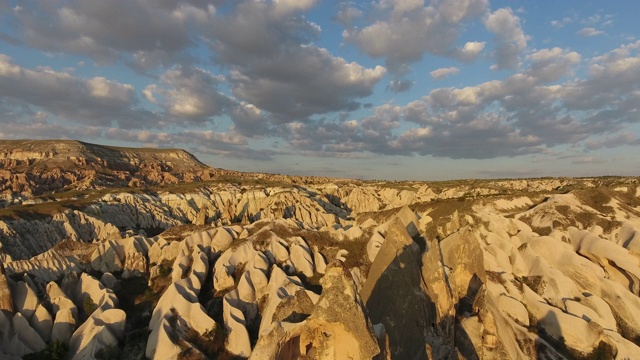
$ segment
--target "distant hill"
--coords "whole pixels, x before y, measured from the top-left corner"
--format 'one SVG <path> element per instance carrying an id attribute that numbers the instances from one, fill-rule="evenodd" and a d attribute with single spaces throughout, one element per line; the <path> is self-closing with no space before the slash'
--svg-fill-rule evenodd
<path id="1" fill-rule="evenodd" d="M 52 192 L 126 186 L 138 187 L 210 180 L 228 171 L 213 168 L 202 163 L 194 155 L 180 149 L 131 148 L 98 145 L 73 140 L 0 140 L 0 193 L 5 197 L 20 194 L 27 197 Z"/>

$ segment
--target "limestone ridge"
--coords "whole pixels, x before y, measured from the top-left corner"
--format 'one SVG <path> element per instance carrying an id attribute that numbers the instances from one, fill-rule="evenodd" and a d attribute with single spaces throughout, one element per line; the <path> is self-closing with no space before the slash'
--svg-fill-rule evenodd
<path id="1" fill-rule="evenodd" d="M 77 166 L 88 164 L 97 164 L 116 169 L 120 166 L 139 165 L 143 161 L 151 161 L 164 162 L 167 167 L 196 168 L 208 168 L 191 154 L 180 149 L 142 148 L 131 148 L 99 145 L 73 140 L 0 140 L 0 159 L 5 167 L 15 167 L 21 165 L 32 165 L 44 160 L 49 160 L 48 164 L 40 164 L 45 166 L 62 163 L 66 164 L 73 163 Z"/>
<path id="2" fill-rule="evenodd" d="M 176 149 L 127 148 L 97 145 L 71 140 L 0 140 L 0 193 L 7 195 L 21 195 L 25 196 L 38 195 L 53 191 L 68 190 L 82 190 L 106 187 L 150 185 L 209 180 L 222 172 L 202 163 L 191 154 L 183 150 Z"/>
<path id="3" fill-rule="evenodd" d="M 98 145 L 72 140 L 0 140 L 0 208 L 23 204 L 31 204 L 50 201 L 54 193 L 65 193 L 70 196 L 80 196 L 91 190 L 121 188 L 144 188 L 164 186 L 175 186 L 196 182 L 207 182 L 221 178 L 291 184 L 327 183 L 334 180 L 326 177 L 294 176 L 260 173 L 249 173 L 210 167 L 202 163 L 193 155 L 182 149 L 142 148 L 130 148 Z"/>

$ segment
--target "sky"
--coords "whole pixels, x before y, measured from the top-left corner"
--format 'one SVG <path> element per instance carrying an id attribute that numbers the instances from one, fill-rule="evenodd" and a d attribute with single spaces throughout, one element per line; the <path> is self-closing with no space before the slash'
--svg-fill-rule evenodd
<path id="1" fill-rule="evenodd" d="M 640 28 L 637 24 L 639 1 L 393 0 L 364 1 L 312 0 L 108 0 L 0 0 L 0 139 L 74 139 L 108 145 L 183 148 L 214 167 L 246 171 L 368 179 L 421 180 L 563 176 L 640 175 Z"/>

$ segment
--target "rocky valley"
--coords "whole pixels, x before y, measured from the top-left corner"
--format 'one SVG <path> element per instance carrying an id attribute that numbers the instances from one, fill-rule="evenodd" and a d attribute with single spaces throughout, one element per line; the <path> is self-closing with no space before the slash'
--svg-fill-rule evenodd
<path id="1" fill-rule="evenodd" d="M 640 359 L 640 179 L 622 177 L 414 182 L 367 181 L 244 173 L 210 168 L 183 150 L 132 149 L 108 147 L 71 141 L 1 141 L 0 146 L 0 359 L 613 359 Z"/>

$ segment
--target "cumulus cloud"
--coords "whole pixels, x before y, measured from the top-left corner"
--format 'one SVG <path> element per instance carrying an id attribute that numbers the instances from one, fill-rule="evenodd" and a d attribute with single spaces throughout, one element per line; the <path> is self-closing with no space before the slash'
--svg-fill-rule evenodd
<path id="1" fill-rule="evenodd" d="M 277 123 L 284 123 L 334 111 L 353 110 L 359 107 L 357 99 L 371 95 L 375 84 L 382 78 L 386 71 L 384 67 L 366 68 L 355 62 L 348 62 L 343 58 L 334 56 L 327 50 L 309 43 L 320 30 L 317 25 L 305 19 L 299 12 L 314 2 L 305 2 L 303 7 L 297 6 L 286 7 L 287 11 L 279 9 L 279 2 L 272 3 L 245 1 L 235 5 L 231 13 L 217 15 L 212 23 L 211 33 L 216 60 L 219 64 L 232 67 L 229 79 L 233 94 L 237 98 L 270 113 L 272 120 Z"/>
<path id="2" fill-rule="evenodd" d="M 472 18 L 480 16 L 486 11 L 489 3 L 485 0 L 468 0 L 456 2 L 442 1 L 435 1 L 429 6 L 424 7 L 424 1 L 406 0 L 404 1 L 380 1 L 377 5 L 377 10 L 385 14 L 382 18 L 363 28 L 347 28 L 342 35 L 345 41 L 354 44 L 369 56 L 376 58 L 384 58 L 387 68 L 395 74 L 402 74 L 407 72 L 409 65 L 420 60 L 426 52 L 441 56 L 459 56 L 463 59 L 471 60 L 481 49 L 478 43 L 471 43 L 461 50 L 455 51 L 454 46 L 462 27 L 463 22 Z"/>
<path id="3" fill-rule="evenodd" d="M 102 129 L 102 136 L 119 141 L 125 141 L 137 143 L 142 143 L 148 146 L 158 145 L 184 148 L 202 154 L 208 154 L 240 159 L 263 160 L 271 160 L 273 155 L 277 152 L 270 150 L 266 150 L 258 151 L 250 148 L 247 138 L 239 134 L 232 132 L 220 132 L 212 130 L 184 130 L 176 132 L 164 132 L 141 130 L 127 131 L 117 128 Z"/>
<path id="4" fill-rule="evenodd" d="M 432 78 L 439 80 L 451 75 L 457 74 L 460 70 L 459 68 L 455 67 L 448 67 L 446 68 L 441 68 L 431 71 L 430 74 Z"/>
<path id="5" fill-rule="evenodd" d="M 28 69 L 14 63 L 10 57 L 0 54 L 0 97 L 5 98 L 15 106 L 40 108 L 52 114 L 87 125 L 98 125 L 103 126 L 115 124 L 125 128 L 131 128 L 155 125 L 158 120 L 154 114 L 137 107 L 137 100 L 133 87 L 128 84 L 124 84 L 98 77 L 87 79 L 78 78 L 69 73 L 57 71 L 47 68 Z"/>
<path id="6" fill-rule="evenodd" d="M 253 137 L 260 136 L 272 133 L 269 119 L 267 114 L 255 106 L 255 105 L 244 102 L 235 105 L 230 111 L 230 115 L 234 123 L 234 130 L 244 135 Z"/>
<path id="7" fill-rule="evenodd" d="M 221 76 L 215 75 L 203 69 L 189 66 L 177 66 L 163 73 L 159 79 L 161 84 L 150 84 L 142 92 L 148 100 L 161 106 L 167 114 L 176 119 L 185 119 L 195 122 L 203 122 L 223 113 L 232 103 L 231 99 L 221 93 L 217 89 L 224 80 Z"/>
<path id="8" fill-rule="evenodd" d="M 592 27 L 585 27 L 578 32 L 579 35 L 587 37 L 591 37 L 604 34 L 606 32 L 599 30 L 598 30 Z"/>
<path id="9" fill-rule="evenodd" d="M 388 142 L 394 137 L 393 133 L 400 125 L 401 107 L 390 104 L 384 104 L 375 108 L 374 114 L 361 120 L 335 121 L 322 120 L 308 123 L 297 122 L 289 124 L 283 129 L 281 136 L 287 140 L 292 148 L 297 151 L 304 151 L 311 155 L 341 158 L 349 157 L 354 158 L 366 156 L 363 152 L 376 153 L 390 153 Z"/>
<path id="10" fill-rule="evenodd" d="M 535 52 L 527 56 L 526 59 L 532 62 L 527 74 L 544 82 L 550 82 L 558 80 L 566 76 L 573 74 L 573 67 L 581 61 L 581 55 L 573 51 L 568 51 L 557 47 L 550 49 L 543 49 Z"/>
<path id="11" fill-rule="evenodd" d="M 335 18 L 340 24 L 346 28 L 351 28 L 354 22 L 363 16 L 362 10 L 352 6 L 345 6 L 342 4 L 340 9 L 338 13 Z"/>
<path id="12" fill-rule="evenodd" d="M 519 17 L 509 8 L 501 8 L 487 15 L 484 19 L 484 24 L 487 29 L 495 34 L 495 39 L 497 46 L 494 54 L 495 62 L 493 69 L 497 70 L 506 69 L 514 69 L 517 67 L 520 54 L 524 51 L 527 45 L 527 38 L 522 30 Z"/>
<path id="13" fill-rule="evenodd" d="M 477 57 L 485 48 L 486 42 L 468 42 L 461 48 L 454 49 L 451 53 L 454 57 L 459 60 L 465 62 L 470 62 L 474 61 Z"/>
<path id="14" fill-rule="evenodd" d="M 590 64 L 589 77 L 578 80 L 573 78 L 574 69 L 583 61 L 579 53 L 560 48 L 539 49 L 526 56 L 523 71 L 499 80 L 492 80 L 472 86 L 434 89 L 426 96 L 404 105 L 385 104 L 375 108 L 374 114 L 360 121 L 299 124 L 289 130 L 288 138 L 294 148 L 305 148 L 335 156 L 343 156 L 347 153 L 360 154 L 364 152 L 389 155 L 428 155 L 453 158 L 487 159 L 503 156 L 515 156 L 529 154 L 545 154 L 556 147 L 566 145 L 582 151 L 591 151 L 606 147 L 639 144 L 639 140 L 625 131 L 629 123 L 640 122 L 637 105 L 640 100 L 640 61 L 637 44 L 633 43 L 588 60 Z"/>
<path id="15" fill-rule="evenodd" d="M 605 14 L 601 11 L 603 10 L 597 10 L 599 11 L 595 14 L 586 18 L 582 19 L 580 22 L 585 25 L 590 26 L 594 26 L 599 24 L 603 26 L 608 26 L 612 24 L 613 22 L 613 15 L 609 14 Z"/>
<path id="16" fill-rule="evenodd" d="M 45 2 L 27 1 L 14 8 L 4 5 L 11 22 L 0 36 L 0 41 L 39 48 L 56 57 L 58 52 L 88 56 L 100 65 L 120 62 L 145 72 L 129 84 L 105 76 L 79 77 L 73 69 L 61 70 L 23 66 L 5 55 L 0 55 L 0 137 L 68 137 L 88 139 L 101 137 L 140 144 L 184 147 L 199 153 L 236 158 L 269 160 L 280 153 L 263 147 L 276 143 L 278 150 L 323 157 L 360 158 L 381 155 L 429 155 L 442 157 L 483 159 L 530 154 L 544 154 L 567 145 L 587 159 L 590 151 L 640 143 L 629 127 L 639 121 L 640 85 L 640 41 L 585 59 L 578 52 L 559 47 L 531 49 L 518 12 L 507 8 L 489 10 L 487 0 L 435 1 L 411 0 L 380 0 L 372 3 L 344 2 L 333 19 L 344 26 L 344 46 L 354 45 L 366 55 L 384 62 L 385 67 L 353 61 L 319 45 L 324 29 L 306 16 L 320 0 L 241 1 L 204 3 L 196 0 L 117 0 L 108 4 L 97 0 L 56 0 Z M 407 93 L 381 105 L 361 104 L 380 100 L 368 98 L 375 88 L 393 93 L 417 91 L 408 75 L 413 64 L 430 54 L 461 62 L 429 72 L 434 80 L 457 74 L 461 66 L 491 53 L 495 70 L 510 69 L 509 76 L 464 86 L 436 88 L 406 102 Z M 613 19 L 599 13 L 581 22 L 581 36 L 595 36 Z M 479 20 L 494 41 L 460 41 L 463 30 Z M 578 20 L 574 16 L 552 21 L 556 29 Z M 92 71 L 91 63 L 77 73 Z"/>
<path id="17" fill-rule="evenodd" d="M 96 0 L 83 0 L 61 1 L 57 0 L 49 2 L 24 2 L 14 12 L 26 43 L 30 45 L 47 51 L 71 53 L 90 56 L 99 63 L 109 63 L 120 59 L 133 62 L 139 66 L 153 66 L 162 61 L 168 61 L 193 44 L 189 28 L 194 25 L 208 22 L 216 7 L 198 1 L 186 0 L 176 0 L 159 2 L 148 0 L 115 0 L 107 2 Z"/>

